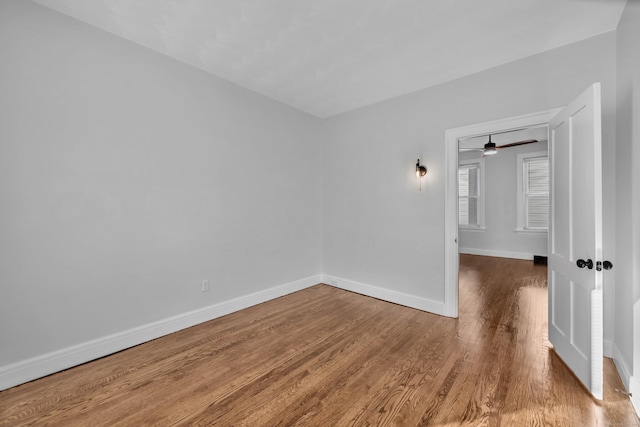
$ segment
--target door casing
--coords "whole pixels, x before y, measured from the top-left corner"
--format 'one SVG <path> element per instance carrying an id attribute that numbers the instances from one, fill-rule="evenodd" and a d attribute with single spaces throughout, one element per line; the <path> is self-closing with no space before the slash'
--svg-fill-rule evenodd
<path id="1" fill-rule="evenodd" d="M 458 272 L 459 268 L 458 235 L 458 193 L 457 182 L 458 160 L 458 139 L 484 134 L 495 133 L 529 127 L 547 125 L 552 118 L 563 109 L 557 108 L 544 111 L 503 119 L 456 128 L 448 129 L 445 132 L 445 269 L 444 315 L 454 318 L 458 317 Z"/>

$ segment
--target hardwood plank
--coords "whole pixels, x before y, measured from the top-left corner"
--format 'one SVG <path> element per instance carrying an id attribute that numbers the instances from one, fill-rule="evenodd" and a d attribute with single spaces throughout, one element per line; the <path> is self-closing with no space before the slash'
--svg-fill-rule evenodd
<path id="1" fill-rule="evenodd" d="M 620 379 L 611 360 L 605 359 L 605 400 L 595 402 L 550 347 L 547 337 L 547 305 L 546 268 L 527 261 L 462 255 L 460 267 L 460 318 L 450 319 L 326 286 L 322 284 L 158 339 L 51 376 L 0 392 L 0 426 L 42 425 L 79 426 L 89 425 L 122 426 L 140 425 L 303 426 L 640 426 L 626 394 Z"/>

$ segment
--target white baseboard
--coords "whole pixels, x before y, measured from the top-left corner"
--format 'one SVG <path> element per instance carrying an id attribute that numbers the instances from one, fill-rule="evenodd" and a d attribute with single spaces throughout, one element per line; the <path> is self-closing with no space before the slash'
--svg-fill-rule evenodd
<path id="1" fill-rule="evenodd" d="M 614 346 L 613 341 L 605 339 L 603 341 L 603 352 L 604 356 L 610 358 L 614 359 L 614 353 L 613 348 Z"/>
<path id="2" fill-rule="evenodd" d="M 546 254 L 536 254 L 524 252 L 519 252 L 499 250 L 486 249 L 470 248 L 463 248 L 459 248 L 459 253 L 464 254 L 479 255 L 486 256 L 507 258 L 529 260 L 533 260 L 534 255 L 539 255 L 546 256 Z"/>
<path id="3" fill-rule="evenodd" d="M 0 390 L 6 389 L 119 351 L 198 324 L 261 303 L 304 289 L 322 282 L 322 275 L 316 275 L 254 293 L 174 316 L 80 344 L 45 354 L 9 365 L 0 367 Z"/>
<path id="4" fill-rule="evenodd" d="M 626 389 L 630 392 L 630 379 L 632 376 L 632 371 L 630 368 L 629 364 L 625 361 L 615 343 L 613 345 L 613 359 L 616 367 Z"/>
<path id="5" fill-rule="evenodd" d="M 628 390 L 631 395 L 631 401 L 635 410 L 636 414 L 640 415 L 640 382 L 635 376 L 631 376 L 629 382 L 629 386 Z"/>
<path id="6" fill-rule="evenodd" d="M 632 371 L 629 365 L 622 356 L 614 342 L 613 349 L 613 360 L 620 376 L 625 387 L 630 394 L 630 399 L 635 410 L 636 414 L 640 415 L 640 383 L 639 379 L 632 375 Z"/>
<path id="7" fill-rule="evenodd" d="M 444 302 L 432 300 L 425 298 L 399 292 L 338 277 L 329 275 L 323 275 L 323 283 L 342 289 L 394 303 L 444 316 L 446 312 Z"/>

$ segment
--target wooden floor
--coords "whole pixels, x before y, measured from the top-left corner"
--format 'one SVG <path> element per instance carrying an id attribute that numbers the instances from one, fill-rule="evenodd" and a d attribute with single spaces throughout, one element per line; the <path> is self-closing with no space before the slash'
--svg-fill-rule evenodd
<path id="1" fill-rule="evenodd" d="M 610 359 L 605 359 L 605 401 L 594 401 L 552 351 L 546 339 L 546 268 L 524 261 L 462 255 L 460 277 L 460 319 L 446 318 L 321 285 L 229 315 L 69 370 L 0 393 L 0 425 L 80 425 L 131 426 L 154 425 L 283 426 L 533 426 L 640 426 L 627 396 L 617 391 L 623 387 Z"/>

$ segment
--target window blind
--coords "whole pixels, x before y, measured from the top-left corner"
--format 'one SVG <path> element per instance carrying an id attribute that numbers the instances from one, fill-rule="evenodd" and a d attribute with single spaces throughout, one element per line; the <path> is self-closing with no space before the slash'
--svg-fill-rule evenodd
<path id="1" fill-rule="evenodd" d="M 525 183 L 526 227 L 532 229 L 548 229 L 549 219 L 549 166 L 548 157 L 543 158 L 534 158 L 526 159 L 524 163 Z"/>
<path id="2" fill-rule="evenodd" d="M 479 181 L 479 165 L 466 165 L 460 167 L 458 179 L 459 187 L 459 204 L 458 208 L 459 216 L 459 225 L 478 225 L 479 218 L 478 211 Z"/>

